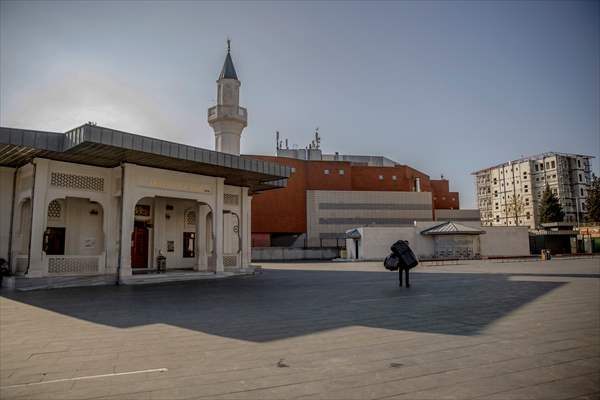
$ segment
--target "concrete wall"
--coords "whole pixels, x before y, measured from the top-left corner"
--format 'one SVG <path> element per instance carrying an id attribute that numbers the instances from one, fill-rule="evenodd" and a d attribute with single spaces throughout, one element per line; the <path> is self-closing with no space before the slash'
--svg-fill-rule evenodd
<path id="1" fill-rule="evenodd" d="M 252 261 L 283 261 L 306 260 L 330 260 L 339 257 L 339 251 L 334 248 L 302 249 L 298 248 L 273 247 L 267 247 L 263 248 L 252 248 Z"/>
<path id="2" fill-rule="evenodd" d="M 8 261 L 11 211 L 13 195 L 13 184 L 15 169 L 4 167 L 0 167 L 0 257 Z"/>
<path id="3" fill-rule="evenodd" d="M 530 255 L 528 226 L 514 227 L 491 227 L 487 226 L 482 228 L 487 232 L 480 236 L 480 240 L 482 256 L 491 257 L 502 257 L 525 256 Z"/>
<path id="4" fill-rule="evenodd" d="M 436 221 L 455 221 L 461 223 L 465 221 L 473 221 L 479 223 L 480 221 L 480 213 L 478 209 L 456 209 L 452 210 L 448 209 L 435 209 L 434 213 Z"/>
<path id="5" fill-rule="evenodd" d="M 413 224 L 415 220 L 420 221 L 432 221 L 432 215 L 431 192 L 396 192 L 338 191 L 316 191 L 310 190 L 306 192 L 307 200 L 307 233 L 309 245 L 318 245 L 321 239 L 331 239 L 331 245 L 335 245 L 335 237 L 343 238 L 346 231 L 356 226 L 367 225 L 408 226 Z"/>

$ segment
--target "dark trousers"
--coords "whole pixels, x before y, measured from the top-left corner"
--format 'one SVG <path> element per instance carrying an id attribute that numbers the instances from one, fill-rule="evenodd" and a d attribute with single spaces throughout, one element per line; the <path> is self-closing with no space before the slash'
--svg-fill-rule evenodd
<path id="1" fill-rule="evenodd" d="M 405 277 L 406 287 L 408 288 L 410 287 L 409 274 L 409 270 L 408 268 L 404 269 L 403 268 L 399 268 L 399 287 L 402 287 L 403 280 L 402 278 L 402 274 L 404 271 Z"/>

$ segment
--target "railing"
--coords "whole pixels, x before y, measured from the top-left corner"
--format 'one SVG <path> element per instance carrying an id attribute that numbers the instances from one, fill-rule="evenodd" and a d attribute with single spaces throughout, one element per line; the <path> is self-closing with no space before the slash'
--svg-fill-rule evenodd
<path id="1" fill-rule="evenodd" d="M 247 111 L 244 107 L 234 106 L 218 105 L 212 107 L 208 109 L 208 119 L 211 120 L 219 117 L 226 118 L 242 119 L 245 120 L 247 119 Z"/>

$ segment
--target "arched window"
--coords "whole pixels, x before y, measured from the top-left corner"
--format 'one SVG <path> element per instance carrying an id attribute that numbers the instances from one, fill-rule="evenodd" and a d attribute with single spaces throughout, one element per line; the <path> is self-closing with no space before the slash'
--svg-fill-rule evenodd
<path id="1" fill-rule="evenodd" d="M 191 209 L 189 209 L 184 212 L 184 221 L 185 225 L 194 226 L 196 225 L 196 214 L 195 210 Z"/>

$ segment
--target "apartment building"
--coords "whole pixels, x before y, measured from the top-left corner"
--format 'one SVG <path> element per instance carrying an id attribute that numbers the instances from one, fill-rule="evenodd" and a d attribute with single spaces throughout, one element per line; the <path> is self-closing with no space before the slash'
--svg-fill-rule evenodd
<path id="1" fill-rule="evenodd" d="M 585 206 L 587 191 L 591 182 L 591 156 L 550 152 L 528 157 L 522 158 L 484 169 L 475 172 L 477 197 L 482 225 L 487 226 L 528 226 L 534 230 L 539 224 L 539 209 L 542 196 L 547 184 L 557 196 L 565 214 L 565 221 L 570 222 L 583 221 L 587 213 Z"/>

